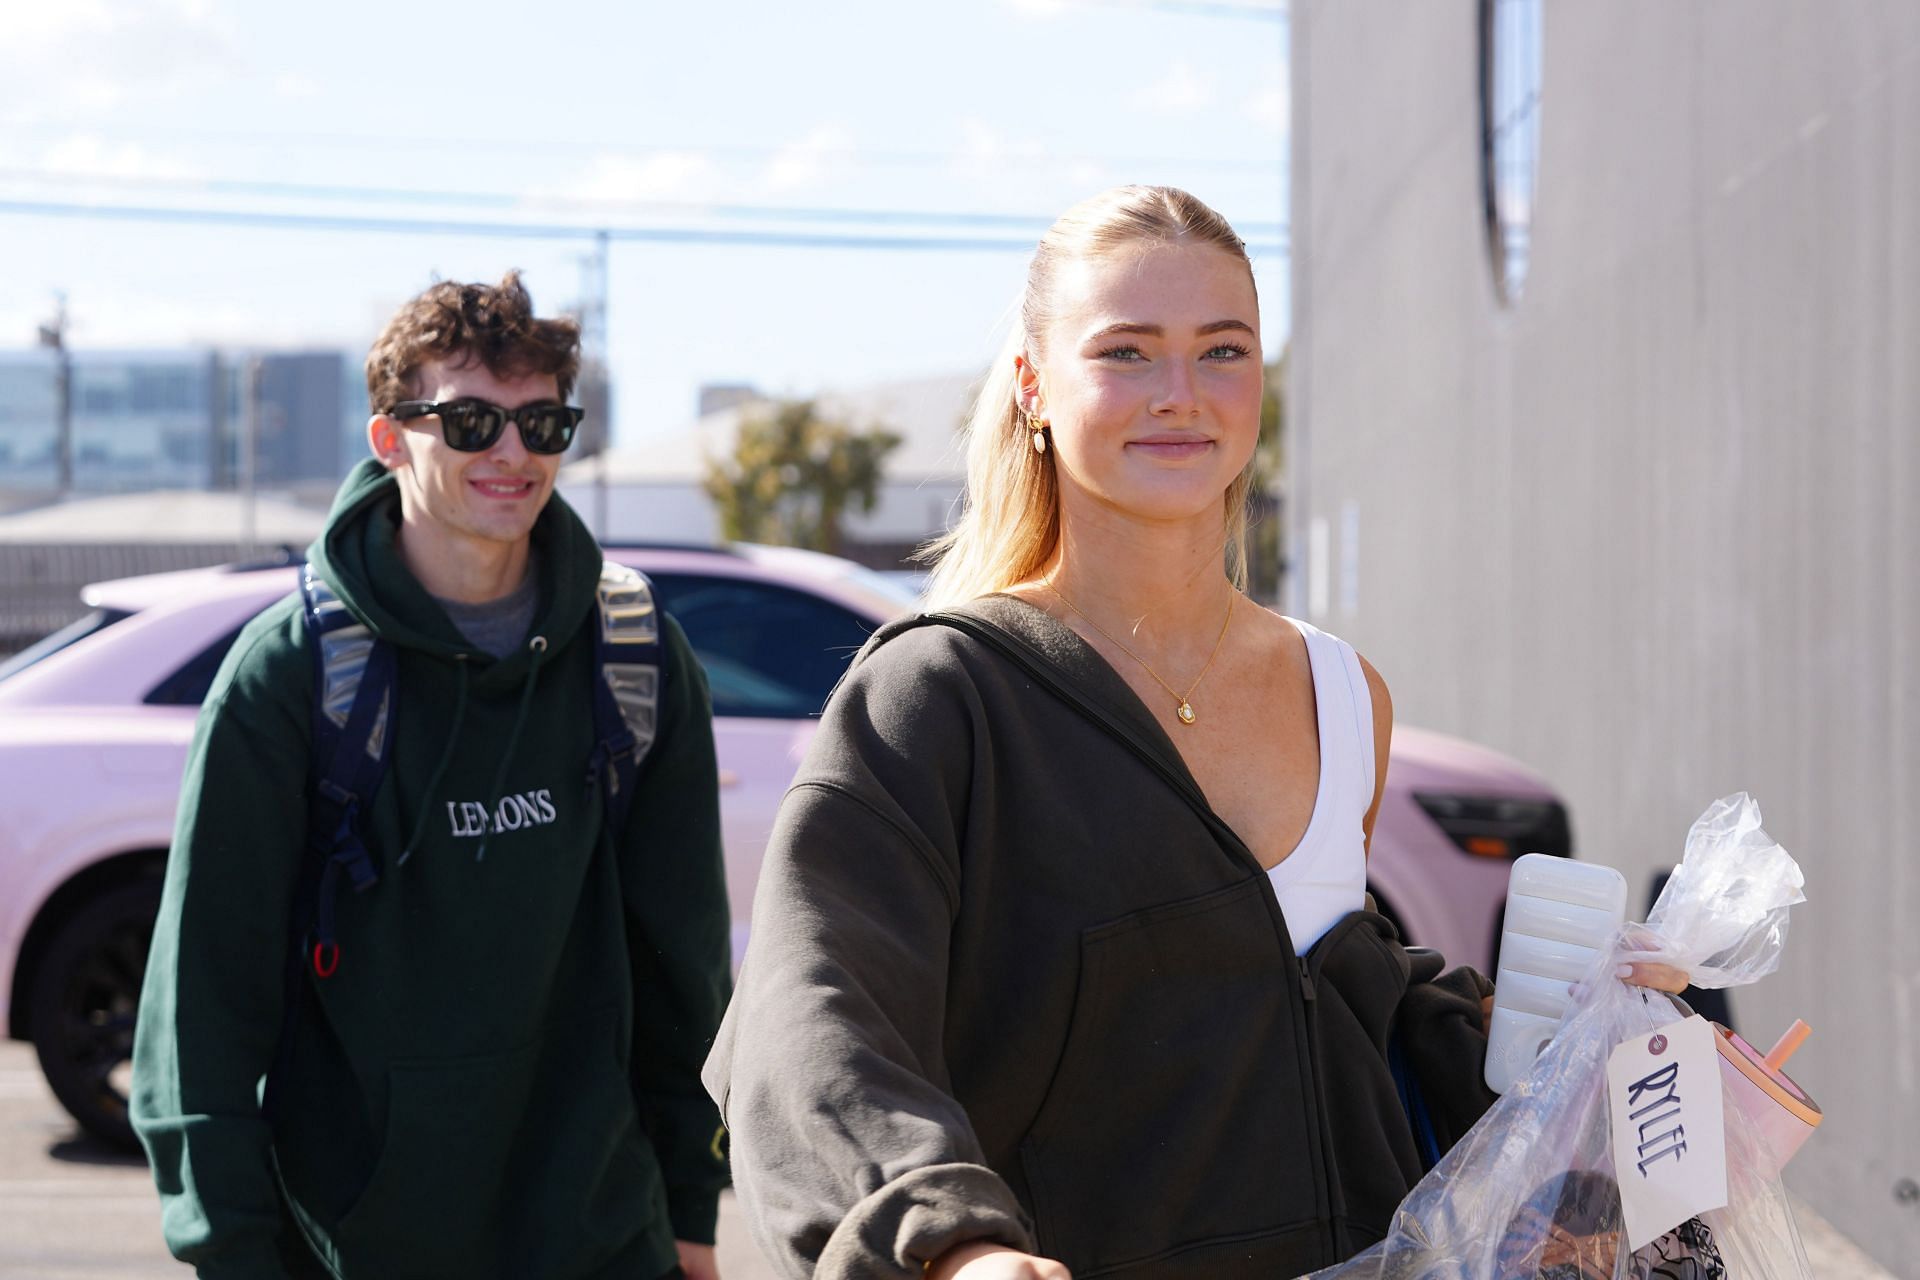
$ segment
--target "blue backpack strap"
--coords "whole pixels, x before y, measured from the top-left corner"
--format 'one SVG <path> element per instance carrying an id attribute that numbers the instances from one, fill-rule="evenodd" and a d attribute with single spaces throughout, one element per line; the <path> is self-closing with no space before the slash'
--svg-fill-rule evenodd
<path id="1" fill-rule="evenodd" d="M 605 560 L 598 586 L 598 618 L 595 632 L 596 666 L 593 699 L 595 745 L 589 761 L 588 784 L 602 788 L 609 830 L 623 831 L 640 767 L 655 739 L 664 675 L 660 617 L 653 586 L 643 574 L 623 564 Z"/>
<path id="2" fill-rule="evenodd" d="M 307 863 L 312 896 L 295 926 L 306 926 L 300 949 L 318 978 L 331 977 L 340 960 L 333 907 L 343 875 L 358 894 L 378 883 L 379 874 L 361 833 L 361 820 L 385 772 L 390 745 L 395 665 L 394 651 L 354 617 L 309 564 L 303 568 L 301 583 L 305 620 L 313 639 L 316 673 Z"/>
<path id="3" fill-rule="evenodd" d="M 360 819 L 383 775 L 389 749 L 395 665 L 391 646 L 379 641 L 347 609 L 308 564 L 301 571 L 302 613 L 315 661 L 308 799 L 308 831 L 289 921 L 294 943 L 287 954 L 282 1019 L 274 1063 L 267 1075 L 261 1110 L 270 1124 L 276 1123 L 283 1103 L 282 1086 L 295 1054 L 295 1033 L 307 995 L 309 977 L 332 977 L 341 959 L 334 929 L 334 901 L 343 874 L 359 893 L 377 884 L 378 874 L 360 831 Z"/>
<path id="4" fill-rule="evenodd" d="M 1392 1076 L 1416 1146 L 1423 1172 L 1431 1172 L 1444 1155 L 1429 1112 L 1423 1089 L 1408 1059 L 1398 1027 L 1389 1038 L 1387 1057 Z"/>

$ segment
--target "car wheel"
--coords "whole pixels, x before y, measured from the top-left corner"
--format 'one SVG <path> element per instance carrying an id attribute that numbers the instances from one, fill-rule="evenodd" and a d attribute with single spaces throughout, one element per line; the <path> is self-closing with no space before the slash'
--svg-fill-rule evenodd
<path id="1" fill-rule="evenodd" d="M 138 1149 L 127 1111 L 135 1017 L 160 895 L 158 880 L 121 883 L 95 898 L 69 918 L 54 935 L 35 972 L 29 1006 L 33 1039 L 43 1072 L 57 1099 L 87 1133 L 124 1150 Z"/>

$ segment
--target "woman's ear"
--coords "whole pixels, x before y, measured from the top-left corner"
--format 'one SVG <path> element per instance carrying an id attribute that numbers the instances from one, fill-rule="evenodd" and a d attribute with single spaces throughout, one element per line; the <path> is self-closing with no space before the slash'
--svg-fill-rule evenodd
<path id="1" fill-rule="evenodd" d="M 1016 374 L 1015 396 L 1018 406 L 1029 418 L 1045 419 L 1045 404 L 1038 371 L 1026 353 L 1015 356 Z"/>

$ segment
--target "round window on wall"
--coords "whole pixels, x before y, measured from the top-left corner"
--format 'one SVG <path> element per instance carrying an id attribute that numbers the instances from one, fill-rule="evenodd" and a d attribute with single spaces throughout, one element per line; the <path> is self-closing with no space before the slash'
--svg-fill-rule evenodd
<path id="1" fill-rule="evenodd" d="M 1541 0 L 1480 0 L 1480 64 L 1484 201 L 1492 267 L 1497 294 L 1509 307 L 1519 301 L 1528 275 L 1531 219 L 1537 181 L 1540 129 L 1543 13 Z"/>

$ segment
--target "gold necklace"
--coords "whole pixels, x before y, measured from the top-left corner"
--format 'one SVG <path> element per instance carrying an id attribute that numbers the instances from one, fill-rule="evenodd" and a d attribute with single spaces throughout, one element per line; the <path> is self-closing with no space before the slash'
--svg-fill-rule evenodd
<path id="1" fill-rule="evenodd" d="M 1143 659 L 1123 642 L 1100 626 L 1096 621 L 1055 586 L 1050 575 L 1043 575 L 1043 585 L 1069 608 L 1140 666 L 1177 701 L 1176 714 L 1181 723 L 1192 726 L 1197 718 L 1190 701 L 1192 695 L 1209 671 L 1221 648 L 1234 611 L 1236 592 L 1230 595 L 1228 609 L 1214 647 L 1201 671 L 1183 695 L 1166 681 Z"/>

